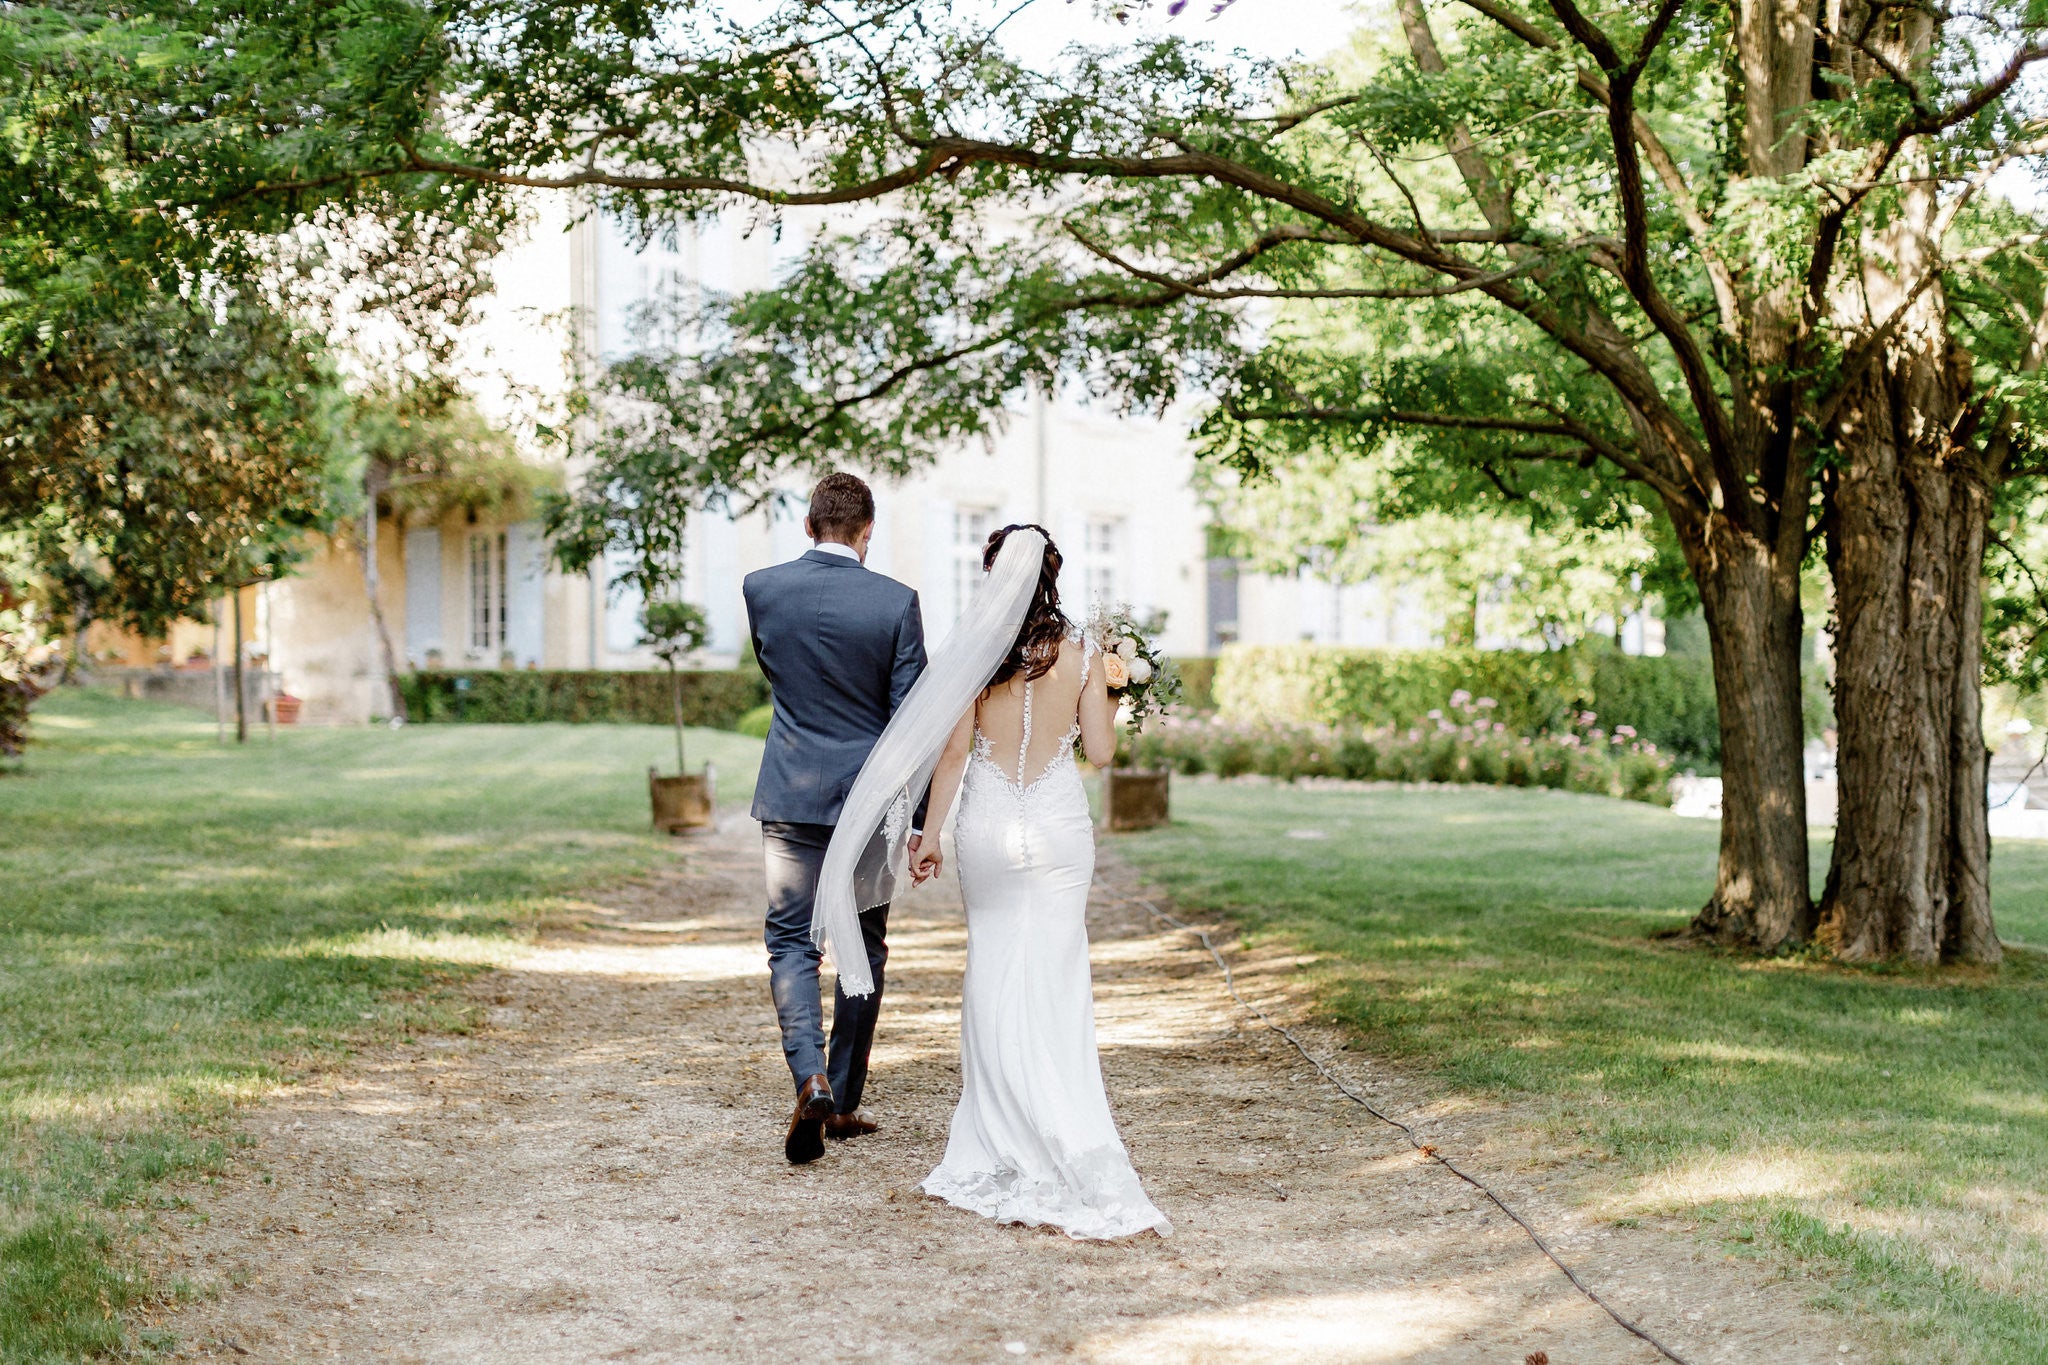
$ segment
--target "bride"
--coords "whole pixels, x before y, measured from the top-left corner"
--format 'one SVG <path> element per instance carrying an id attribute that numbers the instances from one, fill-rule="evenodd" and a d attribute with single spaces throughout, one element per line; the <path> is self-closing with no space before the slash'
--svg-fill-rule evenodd
<path id="1" fill-rule="evenodd" d="M 921 883 L 942 866 L 937 827 L 960 795 L 955 842 L 969 938 L 962 1010 L 962 1091 L 943 1160 L 921 1186 L 925 1192 L 998 1221 L 1058 1227 L 1074 1238 L 1112 1238 L 1172 1227 L 1141 1189 L 1108 1107 L 1097 1053 L 1085 917 L 1094 861 L 1093 829 L 1074 757 L 1075 742 L 1104 758 L 1114 750 L 1114 710 L 1093 643 L 1072 627 L 1059 608 L 1060 553 L 1040 526 L 1014 524 L 991 534 L 984 555 L 985 578 L 975 601 L 899 708 L 849 794 L 820 875 L 813 934 L 832 951 L 844 990 L 857 996 L 873 989 L 858 925 L 858 910 L 886 902 L 903 870 Z M 910 830 L 910 810 L 929 782 L 933 830 Z"/>

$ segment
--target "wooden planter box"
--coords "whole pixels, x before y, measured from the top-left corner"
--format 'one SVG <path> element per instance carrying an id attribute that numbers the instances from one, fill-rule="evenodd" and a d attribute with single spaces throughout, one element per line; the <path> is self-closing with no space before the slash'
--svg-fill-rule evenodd
<path id="1" fill-rule="evenodd" d="M 648 776 L 653 825 L 655 829 L 675 835 L 694 829 L 708 828 L 713 824 L 715 797 L 713 777 L 708 766 L 704 773 L 662 777 L 655 767 L 650 767 Z"/>
<path id="2" fill-rule="evenodd" d="M 1103 813 L 1105 828 L 1118 832 L 1148 829 L 1167 824 L 1169 817 L 1169 770 L 1113 769 L 1104 772 Z"/>

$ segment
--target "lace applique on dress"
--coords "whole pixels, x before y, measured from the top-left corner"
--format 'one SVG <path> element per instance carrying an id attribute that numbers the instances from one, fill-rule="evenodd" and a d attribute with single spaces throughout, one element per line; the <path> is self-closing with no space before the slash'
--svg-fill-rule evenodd
<path id="1" fill-rule="evenodd" d="M 1074 1239 L 1114 1239 L 1149 1230 L 1170 1237 L 1173 1225 L 1147 1197 L 1121 1143 L 1078 1154 L 1057 1153 L 1049 1170 L 1031 1175 L 1008 1166 L 986 1171 L 956 1170 L 943 1163 L 920 1185 L 923 1192 L 999 1222 L 1030 1226 L 1053 1225 Z"/>
<path id="2" fill-rule="evenodd" d="M 980 727 L 978 707 L 969 767 L 979 764 L 1006 789 L 1020 798 L 1025 798 L 1048 779 L 1072 770 L 1078 776 L 1073 757 L 1081 732 L 1078 715 L 1072 720 L 1067 731 L 1039 774 L 1027 782 L 1022 780 L 1034 732 L 1034 680 L 1025 680 L 1021 731 L 1015 777 L 997 762 L 990 737 Z M 1083 647 L 1080 684 L 1084 694 L 1091 673 L 1092 661 L 1099 646 L 1083 632 L 1078 637 Z"/>

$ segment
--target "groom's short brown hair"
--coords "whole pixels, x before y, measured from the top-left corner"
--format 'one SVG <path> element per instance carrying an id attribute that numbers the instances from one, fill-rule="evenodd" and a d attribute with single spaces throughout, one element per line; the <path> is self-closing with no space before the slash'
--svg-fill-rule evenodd
<path id="1" fill-rule="evenodd" d="M 875 520 L 875 503 L 869 486 L 857 476 L 843 472 L 834 472 L 821 479 L 813 489 L 809 504 L 808 515 L 812 533 L 816 538 L 855 537 Z"/>

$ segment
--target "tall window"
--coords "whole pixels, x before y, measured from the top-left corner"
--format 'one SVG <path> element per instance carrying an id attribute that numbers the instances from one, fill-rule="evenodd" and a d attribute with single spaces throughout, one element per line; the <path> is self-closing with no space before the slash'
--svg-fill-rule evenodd
<path id="1" fill-rule="evenodd" d="M 953 533 L 954 585 L 953 601 L 956 615 L 964 613 L 978 591 L 984 577 L 982 557 L 987 539 L 994 528 L 995 513 L 989 508 L 955 507 Z"/>
<path id="2" fill-rule="evenodd" d="M 1091 517 L 1086 523 L 1083 553 L 1085 587 L 1090 606 L 1114 604 L 1122 600 L 1125 590 L 1121 577 L 1120 566 L 1124 537 L 1124 523 L 1121 518 Z"/>
<path id="3" fill-rule="evenodd" d="M 469 618 L 469 651 L 487 656 L 501 649 L 505 643 L 507 538 L 503 531 L 471 533 L 468 540 Z"/>

